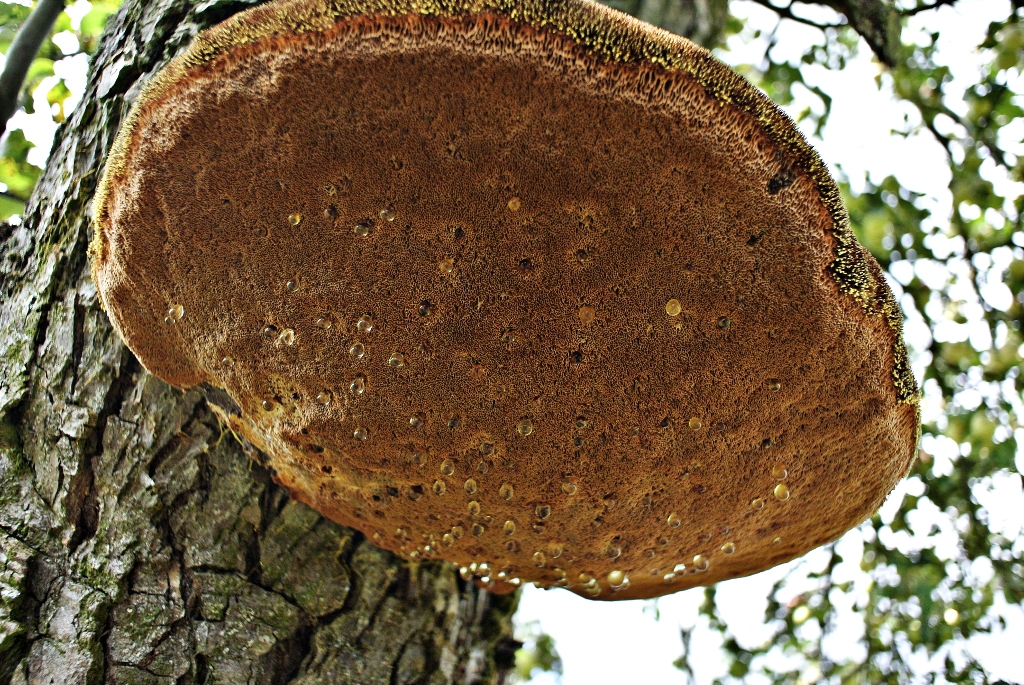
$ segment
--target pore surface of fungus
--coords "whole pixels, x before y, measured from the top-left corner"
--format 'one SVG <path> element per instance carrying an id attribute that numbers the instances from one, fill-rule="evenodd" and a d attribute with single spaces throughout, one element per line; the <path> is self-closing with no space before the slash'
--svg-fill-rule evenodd
<path id="1" fill-rule="evenodd" d="M 145 87 L 115 142 L 96 200 L 92 265 L 102 301 L 117 329 L 148 370 L 179 388 L 206 382 L 223 401 L 222 418 L 267 454 L 276 478 L 299 499 L 407 558 L 445 558 L 500 591 L 528 579 L 601 599 L 647 597 L 763 570 L 835 538 L 873 512 L 912 462 L 917 430 L 917 392 L 901 338 L 901 315 L 876 263 L 854 239 L 834 181 L 790 121 L 760 93 L 698 46 L 598 5 L 582 1 L 287 0 L 245 12 L 204 33 Z"/>

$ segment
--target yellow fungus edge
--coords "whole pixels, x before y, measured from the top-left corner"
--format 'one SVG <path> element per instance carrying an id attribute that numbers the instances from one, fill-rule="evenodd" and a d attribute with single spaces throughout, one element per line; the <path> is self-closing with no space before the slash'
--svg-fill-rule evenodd
<path id="1" fill-rule="evenodd" d="M 234 49 L 271 38 L 330 30 L 339 21 L 358 16 L 386 16 L 421 15 L 452 19 L 484 13 L 499 13 L 518 23 L 561 34 L 609 63 L 653 64 L 670 71 L 681 71 L 697 81 L 713 98 L 756 117 L 772 141 L 787 154 L 791 169 L 805 172 L 816 184 L 822 202 L 833 218 L 831 232 L 836 242 L 835 257 L 827 269 L 841 291 L 855 298 L 869 315 L 881 316 L 893 333 L 893 380 L 899 402 L 919 405 L 919 390 L 911 369 L 902 333 L 903 315 L 877 263 L 856 240 L 839 189 L 817 152 L 810 146 L 789 117 L 764 94 L 697 44 L 590 0 L 280 0 L 244 11 L 199 34 L 185 51 L 172 60 L 145 84 L 114 140 L 93 203 L 93 236 L 89 250 L 94 278 L 106 254 L 101 227 L 108 217 L 106 208 L 112 184 L 125 173 L 130 144 L 143 108 L 167 89 L 188 77 L 189 72 Z"/>

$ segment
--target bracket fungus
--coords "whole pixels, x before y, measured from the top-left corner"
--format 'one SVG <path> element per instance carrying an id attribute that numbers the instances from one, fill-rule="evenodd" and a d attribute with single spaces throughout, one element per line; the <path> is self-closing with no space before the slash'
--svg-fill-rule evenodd
<path id="1" fill-rule="evenodd" d="M 203 33 L 147 84 L 118 135 L 96 198 L 92 268 L 102 300 L 117 331 L 148 370 L 178 388 L 207 383 L 222 419 L 266 454 L 276 479 L 299 500 L 408 559 L 444 559 L 497 592 L 529 580 L 601 599 L 648 597 L 757 572 L 836 538 L 874 512 L 912 462 L 918 427 L 917 391 L 901 336 L 901 314 L 875 260 L 855 241 L 837 187 L 793 123 L 760 92 L 694 44 L 587 0 L 283 0 L 244 12 Z"/>

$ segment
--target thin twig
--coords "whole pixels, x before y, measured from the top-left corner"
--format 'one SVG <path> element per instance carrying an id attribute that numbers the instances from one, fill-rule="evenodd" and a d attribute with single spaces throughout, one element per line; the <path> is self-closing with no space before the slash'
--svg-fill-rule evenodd
<path id="1" fill-rule="evenodd" d="M 900 11 L 900 16 L 912 16 L 925 11 L 936 9 L 942 6 L 955 4 L 956 0 L 936 0 L 935 2 Z"/>
<path id="2" fill-rule="evenodd" d="M 0 191 L 0 196 L 10 199 L 23 204 L 27 201 L 7 191 Z"/>
<path id="3" fill-rule="evenodd" d="M 42 44 L 47 37 L 53 24 L 64 8 L 63 0 L 39 0 L 36 6 L 22 25 L 9 47 L 3 72 L 0 76 L 0 132 L 6 128 L 7 122 L 17 109 L 18 97 L 26 75 Z"/>
<path id="4" fill-rule="evenodd" d="M 996 143 L 985 136 L 983 131 L 977 130 L 973 137 L 977 141 L 987 150 L 997 164 L 1004 167 L 1008 167 L 1007 161 L 1003 152 Z M 971 127 L 966 120 L 948 107 L 943 104 L 937 107 L 940 113 L 944 114 L 966 130 L 971 136 Z"/>
<path id="5" fill-rule="evenodd" d="M 829 28 L 842 28 L 846 24 L 822 24 L 793 14 L 791 4 L 784 7 L 780 7 L 773 4 L 768 0 L 753 0 L 755 3 L 765 7 L 777 13 L 780 17 L 817 28 L 823 30 Z"/>

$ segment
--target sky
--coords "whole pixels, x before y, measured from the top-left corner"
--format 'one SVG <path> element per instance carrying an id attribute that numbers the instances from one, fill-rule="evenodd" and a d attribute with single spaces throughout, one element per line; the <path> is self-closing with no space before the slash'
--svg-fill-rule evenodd
<path id="1" fill-rule="evenodd" d="M 680 629 L 694 629 L 691 648 L 698 684 L 723 675 L 725 663 L 716 635 L 697 614 L 703 595 L 700 588 L 649 601 L 594 602 L 560 589 L 546 591 L 526 586 L 516 618 L 517 637 L 528 640 L 540 630 L 552 636 L 563 662 L 564 675 L 539 674 L 531 681 L 536 685 L 602 685 L 606 683 L 684 683 L 686 678 L 671 663 L 683 653 Z M 950 213 L 949 172 L 942 148 L 925 132 L 905 136 L 892 133 L 918 124 L 914 110 L 892 98 L 887 78 L 862 40 L 859 53 L 842 72 L 815 66 L 804 67 L 804 79 L 833 97 L 832 113 L 820 139 L 804 130 L 834 173 L 849 178 L 854 191 L 894 174 L 906 188 L 923 194 L 922 202 L 940 224 Z M 955 93 L 976 82 L 981 58 L 975 50 L 990 21 L 1008 15 L 1008 0 L 961 0 L 954 5 L 912 17 L 903 40 L 923 39 L 925 32 L 940 31 L 939 60 L 951 66 L 954 79 L 947 92 Z M 722 615 L 741 645 L 752 647 L 769 640 L 773 629 L 762 620 L 773 583 L 790 574 L 778 598 L 783 602 L 812 588 L 806 576 L 828 560 L 819 549 L 802 558 L 754 576 L 720 583 L 716 594 Z M 984 333 L 970 323 L 982 316 L 979 296 L 995 308 L 1006 309 L 1012 295 L 998 276 L 1012 258 L 1024 258 L 1024 248 L 994 251 L 992 263 L 979 265 L 994 275 L 980 294 L 965 291 L 967 322 L 929 328 L 908 298 L 901 299 L 907 314 L 906 338 L 919 379 L 930 360 L 925 352 L 933 335 L 940 340 L 968 340 L 978 349 L 986 349 L 992 342 L 986 326 Z M 864 536 L 875 534 L 869 525 L 851 531 L 835 545 L 843 560 L 836 572 L 852 583 L 852 590 L 836 603 L 847 602 L 836 633 L 824 648 L 836 658 L 855 656 L 865 649 L 859 642 L 863 629 L 855 611 L 866 603 L 869 578 L 859 568 Z M 56 130 L 44 95 L 62 77 L 73 94 L 64 107 L 70 113 L 84 90 L 88 60 L 81 54 L 56 62 L 55 74 L 36 90 L 34 115 L 17 112 L 8 127 L 23 129 L 27 139 L 36 145 L 28 161 L 43 166 Z M 1024 684 L 1024 669 L 1011 660 L 1024 642 L 1024 610 L 1001 602 L 991 612 L 1004 620 L 1004 627 L 988 635 L 975 635 L 964 646 L 997 678 Z M 1015 470 L 976 486 L 975 495 L 989 512 L 990 526 L 1024 547 L 1024 500 L 1020 474 L 1024 469 L 1024 454 L 1018 454 Z M 742 0 L 730 3 L 733 13 L 748 20 L 747 29 L 718 51 L 719 58 L 732 65 L 760 63 L 776 21 L 774 12 Z M 905 551 L 934 545 L 938 556 L 956 556 L 956 523 L 942 512 L 919 508 L 909 529 L 882 541 Z M 957 282 L 957 260 L 947 263 L 926 260 L 893 262 L 889 280 L 898 297 L 914 275 L 933 287 Z M 786 20 L 777 28 L 773 58 L 797 63 L 807 46 L 819 40 L 818 30 Z M 932 467 L 937 476 L 950 471 L 965 449 L 948 438 L 927 437 L 921 446 L 933 457 Z M 1024 413 L 1020 397 L 1012 388 L 993 387 L 978 380 L 956 396 L 954 401 L 968 408 L 979 405 L 990 393 L 1002 393 Z M 905 494 L 919 493 L 922 483 L 913 477 L 901 483 L 881 510 L 882 521 L 891 521 Z M 999 192 L 1008 198 L 1024 193 L 1024 186 L 982 167 Z M 933 389 L 925 385 L 924 419 L 941 421 L 942 407 Z M 797 85 L 795 102 L 784 108 L 792 114 L 820 104 L 810 92 Z M 1024 120 L 1005 132 L 1010 152 L 1024 155 Z M 839 19 L 830 9 L 800 5 L 802 16 L 829 23 Z M 799 658 L 772 652 L 768 658 L 775 668 L 804 667 Z M 981 581 L 992 571 L 981 561 L 963 568 L 963 572 Z M 89 0 L 77 0 L 67 8 L 75 23 L 89 11 Z M 77 41 L 69 31 L 54 40 L 69 55 L 78 50 Z M 923 675 L 940 663 L 921 655 L 913 661 Z M 951 254 L 957 253 L 957 244 L 939 235 L 932 249 L 941 253 L 944 239 Z M 818 674 L 807 668 L 800 680 L 813 682 Z M 809 622 L 800 629 L 814 632 L 816 624 Z M 1014 91 L 1024 93 L 1024 83 L 1015 83 Z M 1017 443 L 1024 445 L 1023 429 Z"/>

